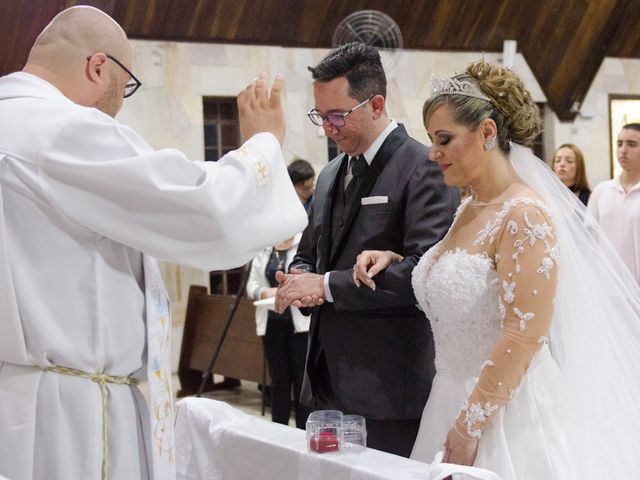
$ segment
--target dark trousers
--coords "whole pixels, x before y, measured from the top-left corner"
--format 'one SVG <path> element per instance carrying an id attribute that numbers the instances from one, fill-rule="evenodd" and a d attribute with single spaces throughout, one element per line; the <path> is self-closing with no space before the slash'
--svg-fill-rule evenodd
<path id="1" fill-rule="evenodd" d="M 295 333 L 292 319 L 290 315 L 278 315 L 270 312 L 266 332 L 263 338 L 263 343 L 271 377 L 271 402 L 272 420 L 277 423 L 288 424 L 291 406 L 294 405 L 296 426 L 301 429 L 305 429 L 307 417 L 312 410 L 299 403 L 301 389 L 303 380 L 307 345 L 307 332 Z M 291 386 L 295 400 L 292 402 Z"/>
<path id="2" fill-rule="evenodd" d="M 365 416 L 367 435 L 367 447 L 376 449 L 404 457 L 409 457 L 418 434 L 421 419 L 397 420 L 392 419 L 388 420 L 372 419 Z M 330 377 L 323 352 L 314 368 L 314 374 L 317 381 L 314 387 L 314 405 L 316 409 L 336 409 L 331 388 Z M 360 414 L 357 412 L 342 412 L 346 414 Z"/>
<path id="3" fill-rule="evenodd" d="M 405 457 L 409 457 L 413 448 L 418 432 L 420 424 L 420 419 L 410 420 L 377 420 L 366 418 L 367 438 L 367 447 L 372 448 Z"/>

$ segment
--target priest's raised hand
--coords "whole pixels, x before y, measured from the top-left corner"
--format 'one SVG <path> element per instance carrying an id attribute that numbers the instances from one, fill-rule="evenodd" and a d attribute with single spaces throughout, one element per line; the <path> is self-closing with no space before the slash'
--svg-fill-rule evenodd
<path id="1" fill-rule="evenodd" d="M 241 134 L 243 141 L 260 132 L 268 132 L 273 134 L 282 145 L 285 132 L 285 123 L 282 105 L 282 96 L 284 89 L 284 78 L 278 74 L 275 79 L 269 95 L 267 89 L 267 78 L 266 73 L 262 73 L 257 77 L 236 97 L 239 111 L 239 121 Z"/>

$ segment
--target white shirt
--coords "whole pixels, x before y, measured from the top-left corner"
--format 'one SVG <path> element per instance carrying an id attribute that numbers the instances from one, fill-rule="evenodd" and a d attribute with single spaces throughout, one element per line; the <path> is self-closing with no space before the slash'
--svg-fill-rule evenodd
<path id="1" fill-rule="evenodd" d="M 203 269 L 224 269 L 244 264 L 264 248 L 303 230 L 307 218 L 289 179 L 277 140 L 271 134 L 260 133 L 216 163 L 192 162 L 176 149 L 154 150 L 132 130 L 99 111 L 74 104 L 50 83 L 24 72 L 0 78 L 0 316 L 0 473 L 14 480 L 49 478 L 99 479 L 102 456 L 102 409 L 98 385 L 89 380 L 52 373 L 43 373 L 42 367 L 57 365 L 94 373 L 128 376 L 141 371 L 145 360 L 144 287 L 141 253 Z M 138 452 L 154 445 L 148 431 L 143 434 L 148 413 L 138 389 L 109 383 L 110 478 L 127 479 L 147 478 L 145 455 Z"/>
<path id="2" fill-rule="evenodd" d="M 370 166 L 373 159 L 387 137 L 398 125 L 396 121 L 392 119 L 387 126 L 362 155 L 369 166 Z M 353 177 L 351 161 L 350 160 L 343 182 L 343 189 L 345 189 Z"/>
<path id="3" fill-rule="evenodd" d="M 598 222 L 612 244 L 639 284 L 640 284 L 640 182 L 633 186 L 628 192 L 624 191 L 619 176 L 617 178 L 598 184 L 593 191 L 588 202 L 588 209 Z"/>

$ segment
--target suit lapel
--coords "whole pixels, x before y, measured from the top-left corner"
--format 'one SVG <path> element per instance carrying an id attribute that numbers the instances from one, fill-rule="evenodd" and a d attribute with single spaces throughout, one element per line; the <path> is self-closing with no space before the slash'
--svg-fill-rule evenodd
<path id="1" fill-rule="evenodd" d="M 378 177 L 399 147 L 407 139 L 407 134 L 403 125 L 399 124 L 387 137 L 373 159 L 362 180 L 348 208 L 348 212 L 346 218 L 345 223 L 338 238 L 331 242 L 331 254 L 329 263 L 330 269 L 339 251 L 342 247 L 346 236 L 360 210 L 361 204 L 361 199 L 369 194 Z"/>
<path id="2" fill-rule="evenodd" d="M 336 167 L 334 176 L 329 188 L 325 193 L 324 199 L 325 199 L 322 212 L 321 235 L 318 244 L 318 252 L 319 266 L 318 273 L 325 273 L 329 266 L 329 260 L 333 246 L 336 242 L 331 240 L 332 222 L 332 214 L 333 204 L 335 197 L 335 188 L 342 188 L 342 181 L 348 161 L 348 156 L 344 153 L 342 157 L 339 161 L 341 163 Z"/>

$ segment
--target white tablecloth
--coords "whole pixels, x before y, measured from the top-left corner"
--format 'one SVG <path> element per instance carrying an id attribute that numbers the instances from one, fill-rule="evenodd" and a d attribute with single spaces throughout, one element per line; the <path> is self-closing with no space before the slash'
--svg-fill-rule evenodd
<path id="1" fill-rule="evenodd" d="M 176 466 L 179 480 L 408 480 L 440 480 L 455 471 L 469 468 L 440 464 L 433 466 L 369 448 L 357 453 L 334 452 L 321 454 L 311 453 L 307 451 L 305 431 L 274 423 L 242 413 L 223 402 L 199 398 L 186 398 L 178 402 L 176 425 Z M 474 477 L 483 480 L 499 480 L 498 476 L 489 472 L 473 469 Z"/>

